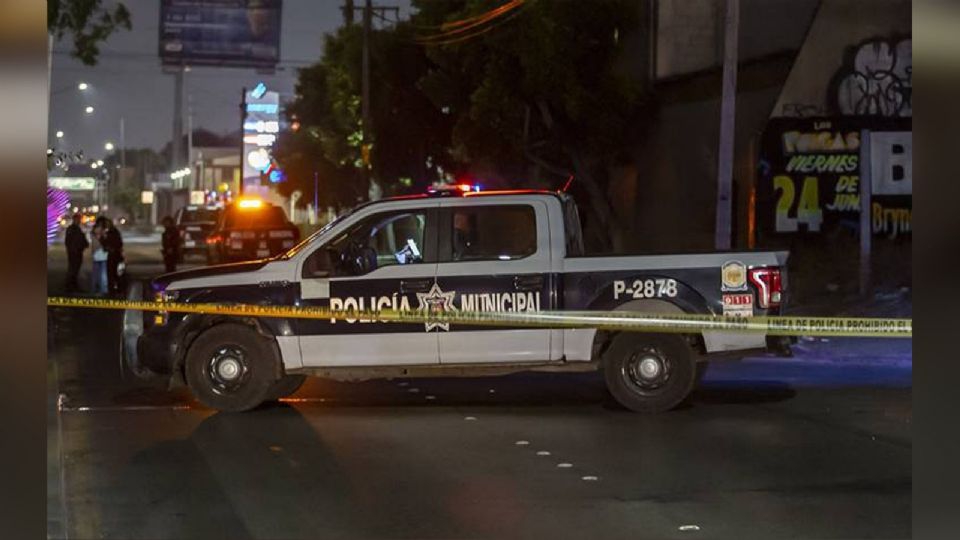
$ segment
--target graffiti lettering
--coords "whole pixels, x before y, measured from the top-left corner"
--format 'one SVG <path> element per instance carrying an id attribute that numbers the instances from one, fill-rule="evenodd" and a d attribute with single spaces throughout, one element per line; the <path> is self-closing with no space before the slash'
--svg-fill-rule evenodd
<path id="1" fill-rule="evenodd" d="M 851 65 L 844 66 L 836 93 L 837 107 L 840 113 L 846 115 L 901 117 L 912 117 L 912 39 L 904 39 L 894 44 L 883 40 L 872 40 L 857 47 Z"/>

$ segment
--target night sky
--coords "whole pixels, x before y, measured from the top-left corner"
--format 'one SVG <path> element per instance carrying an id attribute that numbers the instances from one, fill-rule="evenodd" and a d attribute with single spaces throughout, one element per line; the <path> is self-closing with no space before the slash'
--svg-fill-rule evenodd
<path id="1" fill-rule="evenodd" d="M 56 146 L 55 132 L 65 131 L 58 148 L 71 151 L 82 149 L 88 158 L 96 159 L 105 156 L 104 144 L 109 141 L 119 145 L 121 115 L 125 121 L 125 139 L 127 148 L 150 147 L 160 150 L 172 137 L 174 75 L 163 74 L 158 54 L 159 0 L 124 0 L 132 19 L 132 30 L 115 33 L 100 47 L 101 53 L 97 66 L 88 67 L 69 56 L 70 44 L 69 37 L 54 45 L 52 59 L 49 137 L 51 146 Z M 281 92 L 281 100 L 292 98 L 297 69 L 317 61 L 321 55 L 323 35 L 342 25 L 341 0 L 284 0 L 281 27 L 281 58 L 275 75 L 261 75 L 250 69 L 226 68 L 193 68 L 186 74 L 184 110 L 190 105 L 193 111 L 193 127 L 223 133 L 238 129 L 238 108 L 242 86 L 252 87 L 261 79 L 271 89 Z M 409 15 L 409 0 L 382 1 L 374 5 L 400 5 L 402 19 Z M 91 85 L 84 93 L 76 89 L 80 80 Z M 89 105 L 96 109 L 88 116 L 83 109 Z"/>

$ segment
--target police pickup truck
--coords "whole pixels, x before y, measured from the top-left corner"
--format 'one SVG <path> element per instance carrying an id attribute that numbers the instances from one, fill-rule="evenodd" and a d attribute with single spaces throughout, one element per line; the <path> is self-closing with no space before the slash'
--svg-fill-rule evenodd
<path id="1" fill-rule="evenodd" d="M 608 310 L 660 314 L 718 314 L 745 316 L 779 314 L 785 294 L 786 252 L 731 252 L 679 255 L 585 256 L 576 204 L 567 194 L 543 191 L 479 192 L 441 192 L 369 202 L 342 216 L 286 252 L 272 258 L 171 273 L 155 278 L 142 293 L 159 301 L 157 314 L 125 313 L 123 357 L 135 374 L 168 377 L 172 386 L 185 383 L 200 402 L 223 411 L 242 411 L 294 393 L 308 375 L 347 381 L 394 377 L 499 375 L 519 371 L 581 371 L 601 369 L 610 394 L 623 406 L 637 412 L 657 412 L 674 408 L 690 394 L 706 361 L 761 352 L 788 353 L 786 341 L 752 332 L 705 331 L 688 335 L 522 327 L 479 326 L 437 322 L 416 323 L 342 319 L 241 318 L 204 314 L 162 313 L 162 302 L 313 306 L 345 311 L 440 309 L 476 312 L 514 312 Z"/>

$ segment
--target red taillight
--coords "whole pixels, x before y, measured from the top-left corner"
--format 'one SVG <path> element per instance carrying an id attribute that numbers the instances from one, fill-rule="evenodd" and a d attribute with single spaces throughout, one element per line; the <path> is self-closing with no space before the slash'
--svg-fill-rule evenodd
<path id="1" fill-rule="evenodd" d="M 220 242 L 221 238 L 217 235 L 211 235 L 207 237 L 206 242 L 209 244 L 215 244 L 219 242 Z"/>
<path id="2" fill-rule="evenodd" d="M 765 309 L 780 306 L 783 292 L 781 274 L 781 270 L 777 268 L 754 268 L 749 270 L 749 280 L 758 288 L 758 304 L 760 308 Z"/>

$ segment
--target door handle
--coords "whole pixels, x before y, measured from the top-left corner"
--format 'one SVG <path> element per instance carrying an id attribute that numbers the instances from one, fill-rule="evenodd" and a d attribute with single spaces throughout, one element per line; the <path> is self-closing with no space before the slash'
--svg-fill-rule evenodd
<path id="1" fill-rule="evenodd" d="M 539 290 L 543 287 L 544 280 L 542 275 L 529 275 L 525 276 L 515 276 L 513 281 L 515 290 L 522 291 L 532 291 Z"/>
<path id="2" fill-rule="evenodd" d="M 432 286 L 435 280 L 431 279 L 424 279 L 420 280 L 402 280 L 400 283 L 400 292 L 402 293 L 423 292 L 428 291 Z"/>

